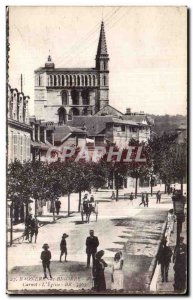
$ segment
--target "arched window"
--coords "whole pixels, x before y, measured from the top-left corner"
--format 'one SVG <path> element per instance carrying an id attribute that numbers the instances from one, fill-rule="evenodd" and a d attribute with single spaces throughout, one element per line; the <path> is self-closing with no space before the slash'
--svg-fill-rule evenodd
<path id="1" fill-rule="evenodd" d="M 79 109 L 74 107 L 70 109 L 69 114 L 69 120 L 73 119 L 72 118 L 72 116 L 75 116 L 80 115 Z"/>
<path id="2" fill-rule="evenodd" d="M 70 74 L 70 86 L 74 85 L 73 84 L 72 74 L 71 76 Z"/>
<path id="3" fill-rule="evenodd" d="M 66 123 L 66 116 L 67 116 L 65 108 L 61 107 L 60 107 L 58 111 L 59 119 L 59 125 L 62 125 Z"/>
<path id="4" fill-rule="evenodd" d="M 89 105 L 89 90 L 88 89 L 84 89 L 81 94 L 83 101 L 83 105 Z"/>
<path id="5" fill-rule="evenodd" d="M 47 76 L 47 86 L 50 86 L 50 76 Z"/>
<path id="6" fill-rule="evenodd" d="M 103 81 L 103 85 L 106 86 L 106 76 L 104 74 Z"/>
<path id="7" fill-rule="evenodd" d="M 88 109 L 85 107 L 82 112 L 83 115 L 88 115 Z"/>
<path id="8" fill-rule="evenodd" d="M 53 77 L 54 76 L 50 75 L 50 86 L 53 86 Z"/>
<path id="9" fill-rule="evenodd" d="M 88 86 L 88 78 L 86 74 L 85 79 L 85 86 Z"/>
<path id="10" fill-rule="evenodd" d="M 72 103 L 74 105 L 78 105 L 79 103 L 79 95 L 78 91 L 74 89 L 74 90 L 71 91 Z"/>
<path id="11" fill-rule="evenodd" d="M 61 80 L 60 75 L 56 76 L 58 77 L 58 86 L 61 86 Z"/>
<path id="12" fill-rule="evenodd" d="M 38 81 L 39 79 L 38 84 L 40 87 L 41 85 L 41 75 L 39 75 Z"/>
<path id="13" fill-rule="evenodd" d="M 80 86 L 80 76 L 78 74 L 77 79 L 77 85 Z"/>
<path id="14" fill-rule="evenodd" d="M 57 77 L 58 76 L 54 75 L 54 86 L 57 86 Z"/>
<path id="15" fill-rule="evenodd" d="M 93 76 L 93 86 L 97 85 L 96 84 L 96 78 L 94 74 Z"/>
<path id="16" fill-rule="evenodd" d="M 103 64 L 104 70 L 106 70 L 106 61 L 104 61 Z"/>
<path id="17" fill-rule="evenodd" d="M 92 78 L 90 74 L 89 77 L 89 86 L 92 86 Z"/>
<path id="18" fill-rule="evenodd" d="M 73 75 L 73 85 L 76 86 L 77 84 L 76 75 Z"/>
<path id="19" fill-rule="evenodd" d="M 81 75 L 81 85 L 84 86 L 84 77 L 85 76 Z"/>
<path id="20" fill-rule="evenodd" d="M 63 74 L 62 76 L 61 74 L 61 83 L 63 87 L 65 84 L 64 79 L 65 79 Z"/>
<path id="21" fill-rule="evenodd" d="M 69 76 L 67 74 L 65 78 L 66 78 L 66 86 L 69 86 Z"/>
<path id="22" fill-rule="evenodd" d="M 63 90 L 61 93 L 62 100 L 62 104 L 63 106 L 67 106 L 68 104 L 68 96 L 67 91 Z"/>

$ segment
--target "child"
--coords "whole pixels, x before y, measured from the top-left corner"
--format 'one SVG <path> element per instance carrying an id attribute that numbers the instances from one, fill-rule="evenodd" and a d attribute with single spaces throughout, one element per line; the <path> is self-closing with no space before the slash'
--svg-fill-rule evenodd
<path id="1" fill-rule="evenodd" d="M 41 252 L 41 258 L 43 267 L 44 277 L 43 279 L 47 278 L 46 269 L 47 268 L 49 272 L 50 278 L 52 278 L 50 268 L 51 252 L 47 249 L 49 249 L 49 245 L 48 244 L 44 244 L 42 248 L 45 250 Z"/>

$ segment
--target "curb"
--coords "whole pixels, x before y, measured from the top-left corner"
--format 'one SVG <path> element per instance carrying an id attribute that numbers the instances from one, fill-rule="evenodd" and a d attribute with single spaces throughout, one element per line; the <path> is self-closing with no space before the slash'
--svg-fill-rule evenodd
<path id="1" fill-rule="evenodd" d="M 162 234 L 161 234 L 159 242 L 157 248 L 156 254 L 151 263 L 149 268 L 149 272 L 151 273 L 149 285 L 149 291 L 152 291 L 151 285 L 153 284 L 153 279 L 157 265 L 157 255 L 159 251 L 161 243 L 166 231 L 168 223 L 168 212 L 167 214 L 166 221 L 164 223 L 162 227 Z"/>

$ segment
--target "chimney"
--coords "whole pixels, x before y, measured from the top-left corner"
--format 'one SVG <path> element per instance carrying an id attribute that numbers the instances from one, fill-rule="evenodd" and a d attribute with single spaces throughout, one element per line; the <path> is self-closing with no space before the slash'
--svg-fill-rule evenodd
<path id="1" fill-rule="evenodd" d="M 126 114 L 129 115 L 131 114 L 131 108 L 126 108 Z"/>

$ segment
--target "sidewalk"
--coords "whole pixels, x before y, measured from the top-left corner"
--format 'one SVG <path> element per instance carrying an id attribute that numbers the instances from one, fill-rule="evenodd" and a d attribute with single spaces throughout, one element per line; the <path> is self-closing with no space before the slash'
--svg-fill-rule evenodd
<path id="1" fill-rule="evenodd" d="M 41 227 L 45 225 L 54 223 L 56 222 L 62 218 L 67 218 L 68 216 L 67 212 L 61 211 L 59 215 L 55 215 L 55 222 L 53 220 L 53 214 L 51 213 L 47 213 L 46 215 L 40 216 L 37 217 L 39 222 L 39 227 Z M 25 225 L 24 223 L 20 223 L 16 225 L 13 225 L 13 242 L 15 242 L 22 238 L 24 233 Z M 11 243 L 10 242 L 10 228 L 8 228 L 7 231 L 7 244 Z M 73 212 L 70 213 L 73 214 Z"/>
<path id="2" fill-rule="evenodd" d="M 157 284 L 157 291 L 161 293 L 168 293 L 172 294 L 177 292 L 174 291 L 174 269 L 173 257 L 172 257 L 168 273 L 168 282 L 162 282 L 161 277 L 161 272 L 160 270 Z M 177 224 L 175 221 L 174 226 L 174 230 L 173 232 L 168 239 L 169 245 L 173 253 L 176 245 Z M 184 237 L 184 242 L 187 246 L 187 228 L 186 224 L 187 220 L 183 223 L 182 229 L 181 236 Z"/>

